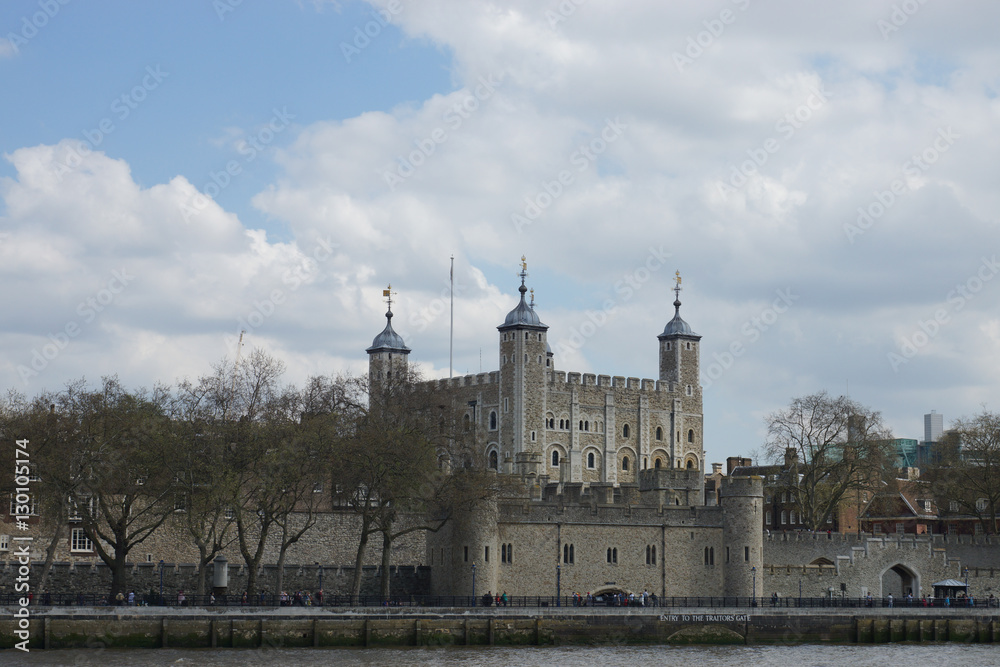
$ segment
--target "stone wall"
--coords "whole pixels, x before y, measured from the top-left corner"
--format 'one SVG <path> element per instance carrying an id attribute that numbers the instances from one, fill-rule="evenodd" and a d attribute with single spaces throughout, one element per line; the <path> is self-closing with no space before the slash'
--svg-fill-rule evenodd
<path id="1" fill-rule="evenodd" d="M 111 571 L 103 564 L 91 564 L 53 563 L 47 583 L 47 592 L 72 594 L 83 593 L 104 594 L 111 589 Z M 430 593 L 430 571 L 428 567 L 396 566 L 390 568 L 390 595 L 421 595 Z M 196 565 L 167 563 L 163 567 L 163 595 L 174 597 L 180 589 L 190 594 L 197 590 L 198 574 Z M 137 563 L 127 569 L 125 590 L 140 593 L 160 590 L 160 563 Z M 287 591 L 303 590 L 312 592 L 319 589 L 319 568 L 315 565 L 286 565 L 284 572 L 283 589 Z M 349 594 L 354 571 L 351 567 L 324 566 L 323 589 L 327 596 Z M 362 569 L 362 595 L 378 595 L 381 572 L 377 566 L 367 566 Z M 236 563 L 229 563 L 229 593 L 238 595 L 245 589 L 247 570 Z M 8 563 L 0 566 L 0 590 L 9 592 L 14 590 L 14 579 L 18 574 L 18 566 Z M 258 579 L 259 590 L 275 593 L 277 566 L 264 566 Z M 39 581 L 41 574 L 41 564 L 32 563 L 31 582 Z M 211 592 L 214 565 L 210 565 L 206 570 L 207 592 Z"/>
<path id="2" fill-rule="evenodd" d="M 979 563 L 995 563 L 997 567 L 969 567 L 970 593 L 977 598 L 1000 594 L 1000 562 L 996 558 L 1000 545 L 982 540 L 980 545 L 947 543 L 942 536 L 887 536 L 876 538 L 869 535 L 812 533 L 773 533 L 765 539 L 765 595 L 775 591 L 784 596 L 798 596 L 800 581 L 804 597 L 828 596 L 831 588 L 836 596 L 860 597 L 869 592 L 874 596 L 883 597 L 889 592 L 900 595 L 898 578 L 892 574 L 894 568 L 914 578 L 913 587 L 915 597 L 933 594 L 932 583 L 946 579 L 964 580 L 965 563 L 954 556 L 953 547 L 961 546 L 963 552 Z M 816 564 L 821 559 L 832 564 L 824 566 Z"/>
<path id="3" fill-rule="evenodd" d="M 290 548 L 286 556 L 286 563 L 328 563 L 337 566 L 354 566 L 360 531 L 360 519 L 353 511 L 321 512 L 315 525 L 295 544 Z M 135 562 L 182 562 L 197 563 L 199 558 L 198 550 L 183 525 L 183 515 L 177 514 L 131 552 L 130 559 Z M 393 544 L 390 564 L 416 566 L 424 563 L 426 533 L 420 531 L 404 535 Z M 67 529 L 55 555 L 56 561 L 88 562 L 100 560 L 95 551 L 77 552 L 71 551 L 70 534 Z M 17 534 L 34 536 L 31 556 L 33 561 L 42 561 L 53 531 L 49 527 L 35 523 L 30 532 Z M 371 539 L 362 564 L 376 566 L 381 564 L 381 539 Z M 275 530 L 264 553 L 263 563 L 275 563 L 280 555 Z M 235 542 L 221 553 L 232 564 L 241 563 L 243 559 Z M 13 534 L 12 524 L 0 522 L 0 533 Z M 0 559 L 11 558 L 10 550 L 0 553 Z M 235 537 L 235 526 L 231 534 Z M 79 526 L 71 523 L 70 528 Z"/>

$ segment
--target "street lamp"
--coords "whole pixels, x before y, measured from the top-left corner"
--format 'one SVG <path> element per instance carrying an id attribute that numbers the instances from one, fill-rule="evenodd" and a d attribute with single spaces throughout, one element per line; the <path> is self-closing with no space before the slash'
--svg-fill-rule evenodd
<path id="1" fill-rule="evenodd" d="M 474 561 L 472 564 L 472 606 L 476 606 L 476 595 L 475 591 L 476 573 L 476 566 Z"/>
<path id="2" fill-rule="evenodd" d="M 318 567 L 319 588 L 320 594 L 322 596 L 323 586 L 323 576 L 324 572 L 322 564 L 317 562 L 315 563 Z M 322 597 L 320 598 L 321 606 L 322 604 Z"/>
<path id="3" fill-rule="evenodd" d="M 751 570 L 752 574 L 753 588 L 753 601 L 752 606 L 756 606 L 756 567 L 752 566 Z"/>
<path id="4" fill-rule="evenodd" d="M 556 606 L 561 606 L 561 565 L 557 563 L 557 593 Z"/>

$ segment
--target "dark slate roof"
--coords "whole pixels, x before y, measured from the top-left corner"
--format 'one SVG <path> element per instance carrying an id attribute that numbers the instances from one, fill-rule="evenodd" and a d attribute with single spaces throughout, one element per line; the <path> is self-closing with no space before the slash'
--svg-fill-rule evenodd
<path id="1" fill-rule="evenodd" d="M 396 351 L 408 353 L 411 350 L 405 344 L 401 336 L 394 331 L 391 325 L 391 319 L 393 315 L 390 309 L 386 314 L 387 322 L 385 327 L 382 332 L 375 337 L 371 346 L 365 352 L 370 353 L 383 350 Z"/>
<path id="2" fill-rule="evenodd" d="M 700 338 L 697 334 L 695 334 L 688 323 L 680 317 L 679 310 L 681 303 L 679 299 L 674 301 L 675 313 L 674 317 L 667 324 L 663 332 L 658 338 L 662 338 L 670 336 L 681 335 L 690 336 Z"/>
<path id="3" fill-rule="evenodd" d="M 511 311 L 507 315 L 503 324 L 497 328 L 503 330 L 508 328 L 523 327 L 525 326 L 548 329 L 547 325 L 543 324 L 538 316 L 533 309 L 527 303 L 525 299 L 525 293 L 528 291 L 523 282 L 519 288 L 520 296 L 520 300 L 517 306 Z"/>

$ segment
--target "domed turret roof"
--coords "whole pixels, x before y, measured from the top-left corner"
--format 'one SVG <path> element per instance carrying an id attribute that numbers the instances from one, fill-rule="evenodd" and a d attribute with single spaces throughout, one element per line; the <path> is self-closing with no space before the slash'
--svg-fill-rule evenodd
<path id="1" fill-rule="evenodd" d="M 680 300 L 675 300 L 674 304 L 675 308 L 675 315 L 667 324 L 663 332 L 663 336 L 682 334 L 687 335 L 695 335 L 689 324 L 679 315 L 679 308 L 681 304 Z"/>
<path id="2" fill-rule="evenodd" d="M 689 324 L 680 316 L 679 311 L 681 304 L 679 297 L 681 289 L 681 279 L 680 272 L 676 271 L 676 283 L 674 289 L 676 295 L 673 304 L 675 308 L 675 313 L 673 318 L 669 321 L 664 329 L 663 333 L 658 336 L 659 339 L 675 336 L 687 336 L 699 339 L 702 338 L 693 332 Z"/>
<path id="3" fill-rule="evenodd" d="M 372 344 L 365 352 L 371 353 L 382 350 L 397 351 L 407 353 L 411 351 L 405 344 L 401 336 L 394 331 L 391 324 L 392 313 L 390 309 L 386 314 L 387 322 L 385 327 L 382 332 L 375 337 Z"/>
<path id="4" fill-rule="evenodd" d="M 523 326 L 521 325 L 546 327 L 532 308 L 525 301 L 525 294 L 527 289 L 523 283 L 519 288 L 521 294 L 520 301 L 516 307 L 508 313 L 502 326 L 506 327 L 511 326 Z"/>
<path id="5" fill-rule="evenodd" d="M 510 328 L 523 327 L 532 327 L 547 330 L 548 326 L 541 322 L 533 307 L 534 303 L 533 290 L 532 293 L 532 302 L 530 305 L 526 302 L 525 295 L 528 290 L 524 283 L 527 276 L 525 259 L 522 255 L 522 270 L 519 274 L 521 278 L 521 284 L 519 288 L 520 296 L 520 300 L 516 307 L 508 313 L 503 324 L 498 327 L 499 330 L 505 330 Z"/>

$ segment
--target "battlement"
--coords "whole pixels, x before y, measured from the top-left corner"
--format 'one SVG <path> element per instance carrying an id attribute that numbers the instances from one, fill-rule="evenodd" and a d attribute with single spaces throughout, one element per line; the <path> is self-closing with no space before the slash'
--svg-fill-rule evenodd
<path id="1" fill-rule="evenodd" d="M 665 489 L 701 487 L 703 480 L 703 471 L 691 469 L 657 468 L 649 468 L 639 472 L 639 485 L 640 491 L 645 491 Z"/>
<path id="2" fill-rule="evenodd" d="M 568 385 L 589 386 L 616 389 L 626 389 L 644 392 L 662 392 L 671 393 L 677 391 L 677 383 L 646 378 L 640 378 L 553 370 L 548 373 L 548 383 L 553 386 Z"/>
<path id="3" fill-rule="evenodd" d="M 720 489 L 720 494 L 723 498 L 728 497 L 758 497 L 763 498 L 763 478 L 759 476 L 735 477 L 722 477 L 722 485 Z"/>
<path id="4" fill-rule="evenodd" d="M 499 371 L 492 371 L 475 374 L 471 374 L 449 378 L 442 378 L 424 381 L 416 384 L 417 389 L 425 392 L 432 391 L 481 385 L 499 384 Z"/>

